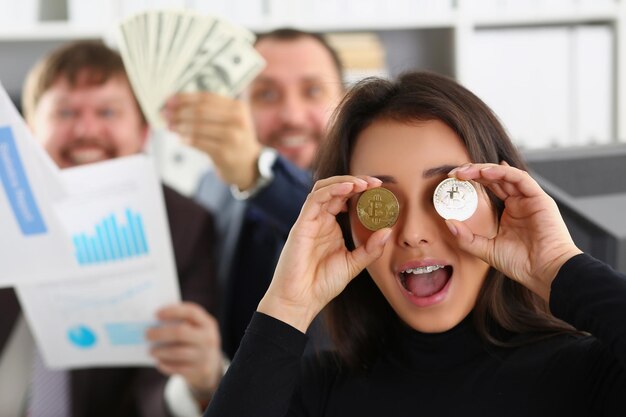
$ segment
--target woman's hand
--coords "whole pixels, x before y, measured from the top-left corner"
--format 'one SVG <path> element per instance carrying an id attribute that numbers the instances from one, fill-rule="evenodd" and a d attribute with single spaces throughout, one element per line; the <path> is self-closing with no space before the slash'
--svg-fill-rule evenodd
<path id="1" fill-rule="evenodd" d="M 467 225 L 455 220 L 446 220 L 451 232 L 456 235 L 461 248 L 485 261 L 511 278 L 519 282 L 545 299 L 549 299 L 551 283 L 562 265 L 573 256 L 582 252 L 574 244 L 554 200 L 544 192 L 535 180 L 526 172 L 504 163 L 500 165 L 492 164 L 471 164 L 454 169 L 449 175 L 462 180 L 472 180 L 481 184 L 495 193 L 497 197 L 504 201 L 505 209 L 501 217 L 497 235 L 493 239 L 473 234 Z"/>
<path id="2" fill-rule="evenodd" d="M 326 179 L 317 182 L 308 197 L 282 251 L 271 285 L 259 305 L 258 311 L 274 317 L 304 332 L 321 309 L 341 292 L 352 279 L 369 264 L 380 256 L 391 231 L 389 228 L 379 230 L 372 234 L 366 243 L 351 252 L 346 248 L 342 233 L 335 216 L 340 212 L 346 210 L 346 203 L 349 198 L 363 191 L 380 186 L 380 180 L 370 177 L 339 176 Z"/>

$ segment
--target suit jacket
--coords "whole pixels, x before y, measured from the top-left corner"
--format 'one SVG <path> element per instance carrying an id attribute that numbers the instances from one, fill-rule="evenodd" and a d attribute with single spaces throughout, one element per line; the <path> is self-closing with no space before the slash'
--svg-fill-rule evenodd
<path id="1" fill-rule="evenodd" d="M 92 417 L 107 416 L 126 417 L 169 416 L 163 395 L 164 387 L 168 377 L 153 368 L 143 367 L 120 367 L 118 368 L 98 368 L 74 370 L 70 372 L 71 406 L 73 417 Z M 214 226 L 212 218 L 203 208 L 169 188 L 164 186 L 164 195 L 182 297 L 184 300 L 196 302 L 204 307 L 210 312 L 215 313 L 217 288 L 214 270 Z M 0 289 L 0 352 L 4 347 L 20 312 L 20 308 L 13 289 Z"/>
<path id="2" fill-rule="evenodd" d="M 233 306 L 229 305 L 233 299 L 232 292 L 235 279 L 234 268 L 235 263 L 246 263 L 249 258 L 245 254 L 237 252 L 240 241 L 247 237 L 242 235 L 242 226 L 249 209 L 252 207 L 263 214 L 263 219 L 271 228 L 276 235 L 276 247 L 259 247 L 254 249 L 266 255 L 261 257 L 268 267 L 258 269 L 274 271 L 281 250 L 292 226 L 296 220 L 312 186 L 311 174 L 297 167 L 279 155 L 272 167 L 273 179 L 267 186 L 247 200 L 236 200 L 229 189 L 213 171 L 208 172 L 201 180 L 195 199 L 214 214 L 217 238 L 216 257 L 219 261 L 217 273 L 220 291 L 220 309 L 219 320 L 225 352 L 231 357 L 239 343 L 239 338 L 230 334 L 229 312 Z M 264 294 L 265 290 L 251 297 L 254 301 L 253 311 Z M 259 276 L 259 280 L 270 283 L 272 276 L 263 277 Z"/>

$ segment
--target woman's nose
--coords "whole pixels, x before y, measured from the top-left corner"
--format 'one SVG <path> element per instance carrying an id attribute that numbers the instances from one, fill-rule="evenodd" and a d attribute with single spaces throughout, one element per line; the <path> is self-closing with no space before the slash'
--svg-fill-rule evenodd
<path id="1" fill-rule="evenodd" d="M 406 205 L 400 209 L 400 215 L 396 227 L 400 227 L 397 236 L 399 246 L 406 247 L 418 247 L 423 245 L 432 244 L 435 240 L 437 235 L 436 216 L 434 208 L 426 207 L 426 203 L 422 204 L 414 203 Z"/>

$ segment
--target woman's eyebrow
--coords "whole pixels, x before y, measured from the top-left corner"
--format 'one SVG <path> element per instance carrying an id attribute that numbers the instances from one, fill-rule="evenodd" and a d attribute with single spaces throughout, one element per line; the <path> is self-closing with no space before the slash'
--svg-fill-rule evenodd
<path id="1" fill-rule="evenodd" d="M 453 169 L 459 166 L 457 165 L 443 165 L 431 168 L 430 168 L 423 171 L 422 177 L 425 178 L 430 178 L 438 176 L 446 175 Z"/>
<path id="2" fill-rule="evenodd" d="M 393 184 L 397 183 L 397 181 L 395 177 L 388 175 L 371 175 L 371 176 L 380 180 L 384 183 L 393 183 Z"/>
<path id="3" fill-rule="evenodd" d="M 451 170 L 458 167 L 458 165 L 447 164 L 423 170 L 422 178 L 430 178 L 440 176 L 444 176 L 448 174 Z M 373 177 L 380 179 L 384 183 L 397 183 L 397 179 L 393 176 L 389 175 L 370 175 Z"/>

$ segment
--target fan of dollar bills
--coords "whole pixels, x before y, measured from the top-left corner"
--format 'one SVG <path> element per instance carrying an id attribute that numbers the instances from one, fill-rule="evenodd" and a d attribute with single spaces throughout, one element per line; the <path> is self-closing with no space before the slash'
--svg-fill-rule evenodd
<path id="1" fill-rule="evenodd" d="M 140 13 L 127 18 L 120 23 L 118 34 L 118 45 L 131 83 L 140 104 L 150 124 L 154 127 L 160 128 L 165 125 L 158 112 L 168 98 L 178 92 L 207 91 L 228 96 L 234 96 L 241 92 L 254 77 L 259 73 L 266 63 L 253 47 L 255 35 L 244 28 L 236 26 L 222 19 L 186 10 L 155 10 Z"/>

